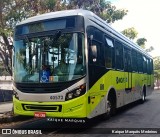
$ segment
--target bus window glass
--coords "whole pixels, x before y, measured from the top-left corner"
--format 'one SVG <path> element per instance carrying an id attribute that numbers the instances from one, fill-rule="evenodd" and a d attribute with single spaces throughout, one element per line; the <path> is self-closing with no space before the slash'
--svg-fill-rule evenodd
<path id="1" fill-rule="evenodd" d="M 151 69 L 151 74 L 153 74 L 153 60 L 150 59 L 151 64 L 151 68 L 150 71 Z"/>
<path id="2" fill-rule="evenodd" d="M 89 48 L 89 63 L 92 64 L 102 66 L 104 66 L 104 51 L 103 49 L 104 47 L 102 43 L 103 41 L 103 32 L 94 27 L 88 27 L 87 30 L 87 34 L 89 38 L 88 40 Z M 95 58 L 92 54 L 91 47 L 92 45 L 96 46 L 97 52 L 97 58 Z M 93 39 L 90 39 L 91 34 L 93 37 Z"/>
<path id="3" fill-rule="evenodd" d="M 143 73 L 147 73 L 147 60 L 145 56 L 143 56 Z"/>
<path id="4" fill-rule="evenodd" d="M 137 72 L 137 54 L 135 50 L 132 50 L 132 68 L 133 72 Z"/>
<path id="5" fill-rule="evenodd" d="M 139 53 L 137 53 L 138 66 L 138 71 L 141 73 L 143 73 L 143 59 L 141 54 Z"/>
<path id="6" fill-rule="evenodd" d="M 131 57 L 131 50 L 130 49 L 125 47 L 124 50 L 124 70 L 128 72 L 131 72 L 132 70 Z"/>
<path id="7" fill-rule="evenodd" d="M 113 55 L 114 51 L 113 53 L 114 48 L 113 41 L 111 39 L 107 38 L 105 38 L 105 67 L 109 68 L 113 68 L 114 67 L 113 64 L 114 58 L 113 60 L 114 53 Z"/>
<path id="8" fill-rule="evenodd" d="M 116 51 L 115 55 L 116 53 L 116 69 L 123 70 L 124 69 L 123 60 L 123 45 L 120 43 L 116 41 L 115 43 L 116 47 L 115 53 Z"/>

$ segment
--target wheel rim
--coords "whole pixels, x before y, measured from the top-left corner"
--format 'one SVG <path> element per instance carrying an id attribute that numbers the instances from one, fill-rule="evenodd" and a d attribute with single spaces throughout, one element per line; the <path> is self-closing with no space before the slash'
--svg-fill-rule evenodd
<path id="1" fill-rule="evenodd" d="M 110 101 L 107 101 L 107 114 L 110 114 L 111 112 L 111 105 Z"/>

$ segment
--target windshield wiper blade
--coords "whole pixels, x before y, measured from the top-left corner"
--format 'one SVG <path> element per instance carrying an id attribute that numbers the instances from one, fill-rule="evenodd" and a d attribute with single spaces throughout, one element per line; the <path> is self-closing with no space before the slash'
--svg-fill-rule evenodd
<path id="1" fill-rule="evenodd" d="M 24 37 L 29 46 L 30 46 L 30 42 L 28 36 L 26 35 L 24 35 Z"/>

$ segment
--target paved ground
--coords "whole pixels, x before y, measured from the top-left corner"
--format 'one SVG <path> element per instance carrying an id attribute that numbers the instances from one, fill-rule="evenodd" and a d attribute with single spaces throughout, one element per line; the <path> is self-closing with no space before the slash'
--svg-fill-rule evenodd
<path id="1" fill-rule="evenodd" d="M 44 136 L 46 135 L 49 136 L 53 136 L 64 137 L 62 136 L 68 137 L 72 136 L 75 137 L 79 136 L 90 137 L 88 136 L 97 137 L 101 136 L 114 137 L 124 137 L 129 135 L 123 134 L 103 134 L 109 129 L 114 129 L 116 128 L 124 130 L 128 128 L 138 128 L 140 131 L 142 128 L 146 128 L 160 130 L 160 90 L 155 90 L 151 96 L 148 96 L 146 102 L 143 104 L 135 103 L 118 111 L 118 114 L 110 119 L 105 121 L 98 118 L 95 119 L 90 122 L 87 129 L 87 130 L 82 129 L 86 127 L 86 125 L 80 126 L 76 123 L 67 123 L 63 124 L 55 122 L 50 122 L 45 119 L 35 119 L 31 121 L 17 125 L 12 125 L 9 127 L 14 128 L 19 128 L 23 130 L 28 129 L 37 129 L 35 130 L 42 129 L 48 129 Z M 155 137 L 159 137 L 160 135 L 160 134 L 131 134 L 132 137 L 150 137 L 154 136 Z M 36 135 L 29 135 L 33 137 Z"/>
<path id="2" fill-rule="evenodd" d="M 0 116 L 4 115 L 2 114 L 5 113 L 12 110 L 13 103 L 11 101 L 9 102 L 0 102 Z M 12 90 L 12 81 L 0 81 L 0 90 Z M 4 79 L 2 75 L 0 78 L 0 80 L 3 80 Z M 8 78 L 9 77 L 5 78 L 10 80 L 10 77 Z"/>
<path id="3" fill-rule="evenodd" d="M 48 136 L 53 136 L 64 137 L 62 136 L 68 137 L 72 136 L 75 137 L 82 136 L 87 137 L 91 136 L 96 137 L 102 136 L 113 137 L 124 137 L 129 135 L 123 134 L 103 134 L 104 131 L 104 133 L 109 129 L 113 129 L 118 128 L 124 130 L 128 128 L 137 128 L 141 130 L 143 128 L 147 128 L 155 130 L 159 130 L 159 133 L 160 133 L 160 90 L 155 90 L 152 95 L 148 96 L 146 102 L 143 104 L 135 103 L 118 111 L 118 114 L 115 116 L 106 121 L 98 119 L 98 118 L 91 121 L 89 125 L 87 130 L 79 129 L 81 128 L 75 129 L 73 128 L 78 127 L 78 124 L 74 123 L 60 124 L 56 122 L 50 122 L 45 119 L 35 119 L 26 123 L 24 123 L 17 125 L 11 125 L 10 128 L 20 128 L 24 130 L 25 129 L 50 129 L 44 134 Z M 155 137 L 159 137 L 160 135 L 160 134 L 136 134 L 131 134 L 132 137 L 150 137 L 154 136 Z M 62 127 L 66 127 L 70 129 L 67 129 L 67 130 Z M 86 126 L 85 124 L 82 128 L 83 128 L 87 127 Z M 29 135 L 33 137 L 36 135 Z M 4 107 L 5 109 L 5 104 Z"/>

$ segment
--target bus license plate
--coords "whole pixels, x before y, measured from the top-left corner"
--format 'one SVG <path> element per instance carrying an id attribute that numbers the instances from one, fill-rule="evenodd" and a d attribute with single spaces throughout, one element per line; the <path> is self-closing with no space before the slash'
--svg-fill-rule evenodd
<path id="1" fill-rule="evenodd" d="M 46 117 L 46 113 L 44 112 L 35 112 L 34 115 L 34 117 L 42 118 Z"/>

